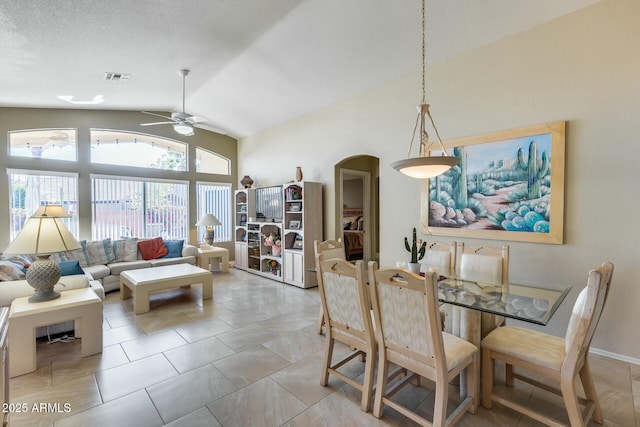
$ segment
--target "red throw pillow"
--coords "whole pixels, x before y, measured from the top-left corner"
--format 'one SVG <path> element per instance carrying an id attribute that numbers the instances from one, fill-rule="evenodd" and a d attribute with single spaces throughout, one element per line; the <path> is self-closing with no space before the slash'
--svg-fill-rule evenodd
<path id="1" fill-rule="evenodd" d="M 157 237 L 152 239 L 146 240 L 142 240 L 138 242 L 138 248 L 140 252 L 143 259 L 148 260 L 160 258 L 164 256 L 169 252 L 162 238 L 161 237 Z"/>

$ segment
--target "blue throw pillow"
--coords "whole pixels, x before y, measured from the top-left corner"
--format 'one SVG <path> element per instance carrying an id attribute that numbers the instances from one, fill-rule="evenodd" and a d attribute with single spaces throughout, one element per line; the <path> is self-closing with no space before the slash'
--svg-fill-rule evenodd
<path id="1" fill-rule="evenodd" d="M 182 256 L 182 251 L 184 243 L 184 240 L 165 240 L 164 242 L 167 248 L 168 252 L 163 258 L 177 258 Z"/>
<path id="2" fill-rule="evenodd" d="M 84 272 L 80 266 L 79 260 L 73 260 L 69 261 L 64 261 L 57 263 L 60 267 L 61 271 L 61 276 L 66 276 L 73 275 L 84 274 Z"/>

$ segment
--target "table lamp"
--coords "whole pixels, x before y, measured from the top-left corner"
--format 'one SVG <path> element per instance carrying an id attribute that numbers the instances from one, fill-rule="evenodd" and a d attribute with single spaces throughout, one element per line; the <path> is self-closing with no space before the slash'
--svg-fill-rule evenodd
<path id="1" fill-rule="evenodd" d="M 198 226 L 205 226 L 205 232 L 203 237 L 203 241 L 209 245 L 213 244 L 214 238 L 214 233 L 213 226 L 218 226 L 223 224 L 213 215 L 209 213 L 203 216 L 195 225 Z"/>
<path id="2" fill-rule="evenodd" d="M 29 302 L 40 302 L 52 300 L 60 297 L 60 293 L 53 289 L 60 279 L 61 271 L 58 264 L 50 260 L 49 256 L 53 253 L 68 251 L 81 248 L 80 244 L 66 227 L 61 219 L 70 217 L 61 206 L 56 205 L 39 206 L 37 211 L 28 219 L 19 233 L 4 251 L 5 254 L 36 255 L 38 259 L 31 264 L 26 273 L 26 282 L 35 289 L 34 295 L 29 298 Z"/>

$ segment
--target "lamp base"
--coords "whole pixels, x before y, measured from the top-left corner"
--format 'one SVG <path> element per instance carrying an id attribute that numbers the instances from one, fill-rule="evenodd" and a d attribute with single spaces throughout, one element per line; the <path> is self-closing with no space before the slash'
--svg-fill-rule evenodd
<path id="1" fill-rule="evenodd" d="M 56 291 L 52 288 L 45 290 L 37 290 L 32 296 L 28 298 L 28 301 L 32 303 L 37 302 L 42 302 L 51 300 L 56 299 L 60 297 L 60 293 Z"/>
<path id="2" fill-rule="evenodd" d="M 205 230 L 204 234 L 203 239 L 204 242 L 210 245 L 212 245 L 214 241 L 214 231 L 212 230 Z"/>
<path id="3" fill-rule="evenodd" d="M 52 300 L 60 297 L 60 293 L 53 289 L 58 282 L 61 276 L 61 271 L 59 265 L 49 259 L 49 255 L 42 256 L 38 255 L 38 259 L 32 263 L 30 267 L 27 269 L 26 278 L 27 283 L 35 289 L 35 294 L 28 299 L 29 302 L 40 302 Z"/>

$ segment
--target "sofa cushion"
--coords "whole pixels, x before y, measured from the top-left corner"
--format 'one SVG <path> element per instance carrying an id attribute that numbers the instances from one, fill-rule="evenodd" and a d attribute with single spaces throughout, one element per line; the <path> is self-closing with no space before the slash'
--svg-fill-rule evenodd
<path id="1" fill-rule="evenodd" d="M 84 272 L 80 266 L 78 260 L 72 260 L 70 261 L 63 261 L 58 263 L 61 270 L 61 276 L 66 276 L 80 274 L 84 274 Z"/>
<path id="2" fill-rule="evenodd" d="M 151 263 L 148 261 L 141 260 L 137 261 L 129 262 L 125 262 L 117 263 L 119 262 L 109 264 L 108 266 L 110 270 L 110 274 L 114 276 L 121 274 L 121 272 L 125 271 L 138 269 L 147 268 L 151 267 Z"/>
<path id="3" fill-rule="evenodd" d="M 160 258 L 164 256 L 168 253 L 167 247 L 161 237 L 146 240 L 142 240 L 138 242 L 138 248 L 140 252 L 143 259 L 148 260 Z"/>
<path id="4" fill-rule="evenodd" d="M 137 261 L 138 245 L 138 238 L 127 238 L 129 239 L 124 239 L 112 241 L 112 246 L 115 258 L 114 262 Z"/>
<path id="5" fill-rule="evenodd" d="M 81 267 L 86 267 L 90 265 L 89 257 L 86 251 L 86 240 L 79 241 L 81 248 L 75 250 L 52 254 L 50 259 L 55 262 L 59 262 L 73 260 L 78 260 Z"/>
<path id="6" fill-rule="evenodd" d="M 184 243 L 184 240 L 165 240 L 164 242 L 167 248 L 168 252 L 163 258 L 174 258 L 181 257 Z"/>
<path id="7" fill-rule="evenodd" d="M 99 280 L 111 274 L 109 266 L 103 265 L 94 265 L 83 268 L 84 272 L 88 274 L 95 280 Z"/>
<path id="8" fill-rule="evenodd" d="M 110 237 L 102 240 L 87 242 L 84 243 L 85 252 L 87 255 L 89 261 L 89 265 L 103 264 L 107 264 L 115 260 L 112 247 L 111 241 Z"/>

